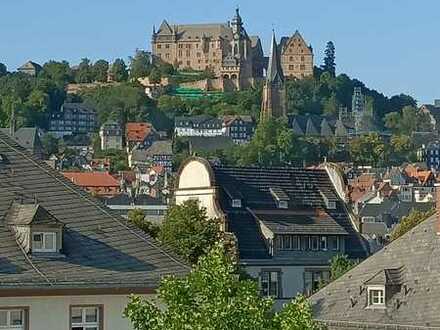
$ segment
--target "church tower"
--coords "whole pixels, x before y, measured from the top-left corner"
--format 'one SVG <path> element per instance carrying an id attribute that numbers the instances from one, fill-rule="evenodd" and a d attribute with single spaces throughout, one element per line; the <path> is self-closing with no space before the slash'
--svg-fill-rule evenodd
<path id="1" fill-rule="evenodd" d="M 275 37 L 275 33 L 273 32 L 271 48 L 271 52 L 268 65 L 265 84 L 263 88 L 262 103 L 260 118 L 261 121 L 273 118 L 286 117 L 286 107 L 287 109 L 285 82 L 280 60 L 279 52 Z"/>

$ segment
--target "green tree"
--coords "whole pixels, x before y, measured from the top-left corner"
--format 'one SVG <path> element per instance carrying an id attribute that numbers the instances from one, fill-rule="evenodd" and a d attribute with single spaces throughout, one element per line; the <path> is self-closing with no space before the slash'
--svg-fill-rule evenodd
<path id="1" fill-rule="evenodd" d="M 144 213 L 141 209 L 133 209 L 135 210 L 130 210 L 128 213 L 128 217 L 129 221 L 144 232 L 150 235 L 151 237 L 156 238 L 158 237 L 160 230 L 160 226 L 146 219 Z"/>
<path id="2" fill-rule="evenodd" d="M 81 97 L 85 103 L 89 104 L 97 111 L 99 122 L 102 123 L 110 119 L 119 120 L 124 123 L 130 121 L 145 121 L 149 119 L 154 107 L 153 101 L 146 96 L 142 88 L 128 84 L 119 84 L 121 85 L 99 87 L 92 90 L 88 90 L 81 93 Z M 152 122 L 155 126 L 156 122 Z"/>
<path id="3" fill-rule="evenodd" d="M 196 263 L 200 256 L 204 254 L 218 242 L 221 238 L 220 220 L 216 219 L 208 218 L 205 208 L 201 208 L 197 200 L 190 200 L 183 203 L 183 204 L 171 206 L 167 212 L 160 231 L 159 240 L 163 243 L 171 247 L 175 252 L 183 257 L 188 261 L 192 263 Z"/>
<path id="4" fill-rule="evenodd" d="M 151 69 L 151 61 L 150 56 L 147 52 L 138 50 L 135 55 L 134 57 L 130 58 L 130 78 L 134 80 L 140 78 L 149 76 Z"/>
<path id="5" fill-rule="evenodd" d="M 206 256 L 201 257 L 198 263 L 186 277 L 181 278 L 172 276 L 162 279 L 159 289 L 159 301 L 167 306 L 163 310 L 148 300 L 135 296 L 131 296 L 129 303 L 125 310 L 124 314 L 131 322 L 136 330 L 200 329 L 209 330 L 227 330 L 232 329 L 251 330 L 286 330 L 319 329 L 312 317 L 311 307 L 304 297 L 299 297 L 284 307 L 280 313 L 273 313 L 273 301 L 269 298 L 264 298 L 259 295 L 258 283 L 254 280 L 241 276 L 236 264 L 232 263 L 221 245 L 215 245 Z"/>
<path id="6" fill-rule="evenodd" d="M 395 133 L 406 135 L 410 135 L 416 131 L 431 131 L 432 127 L 430 123 L 429 115 L 419 112 L 416 107 L 409 105 L 404 106 L 401 112 L 393 112 L 386 114 L 384 120 L 385 126 L 390 129 Z"/>
<path id="7" fill-rule="evenodd" d="M 323 70 L 330 73 L 333 77 L 336 75 L 335 53 L 335 47 L 333 41 L 328 41 L 326 47 L 325 52 L 324 63 L 322 67 Z"/>
<path id="8" fill-rule="evenodd" d="M 425 212 L 418 210 L 413 209 L 407 216 L 402 218 L 400 222 L 395 228 L 391 234 L 390 240 L 393 241 L 397 239 L 428 218 L 435 213 L 435 209 L 432 209 Z"/>
<path id="9" fill-rule="evenodd" d="M 333 94 L 327 99 L 326 100 L 324 104 L 323 109 L 324 114 L 329 115 L 337 115 L 339 110 L 339 104 L 335 93 L 331 93 Z"/>
<path id="10" fill-rule="evenodd" d="M 73 81 L 73 75 L 68 62 L 66 61 L 59 62 L 53 61 L 49 61 L 43 65 L 43 70 L 40 76 L 50 80 L 59 86 L 64 87 L 64 85 Z"/>
<path id="11" fill-rule="evenodd" d="M 349 151 L 352 161 L 360 165 L 368 165 L 377 166 L 387 161 L 388 157 L 388 151 L 384 142 L 380 135 L 376 133 L 370 133 L 370 134 L 361 136 L 356 138 L 351 141 L 349 147 Z"/>
<path id="12" fill-rule="evenodd" d="M 159 69 L 155 68 L 154 68 L 150 71 L 149 78 L 152 83 L 160 83 L 161 79 L 161 73 Z"/>
<path id="13" fill-rule="evenodd" d="M 92 68 L 94 79 L 99 82 L 107 82 L 109 66 L 109 64 L 106 60 L 100 59 L 94 63 Z"/>
<path id="14" fill-rule="evenodd" d="M 44 152 L 47 156 L 53 155 L 53 154 L 57 155 L 59 151 L 58 149 L 59 143 L 58 139 L 54 136 L 52 134 L 48 133 L 43 136 L 41 140 Z"/>
<path id="15" fill-rule="evenodd" d="M 91 83 L 94 79 L 94 77 L 91 63 L 89 59 L 87 58 L 83 58 L 80 63 L 75 73 L 75 81 L 78 83 Z"/>
<path id="16" fill-rule="evenodd" d="M 128 73 L 126 65 L 123 59 L 117 58 L 114 62 L 111 67 L 111 71 L 114 81 L 119 82 L 127 81 L 128 77 Z"/>
<path id="17" fill-rule="evenodd" d="M 340 254 L 333 257 L 330 262 L 330 280 L 333 281 L 337 279 L 344 274 L 357 265 L 357 262 L 354 261 L 349 259 L 346 255 L 340 255 Z"/>
<path id="18" fill-rule="evenodd" d="M 6 65 L 2 63 L 0 63 L 0 77 L 4 76 L 8 73 Z"/>

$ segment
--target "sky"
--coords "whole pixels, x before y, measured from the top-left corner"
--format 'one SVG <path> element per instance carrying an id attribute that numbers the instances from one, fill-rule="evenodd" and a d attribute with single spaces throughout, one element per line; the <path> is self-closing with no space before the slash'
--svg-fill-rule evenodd
<path id="1" fill-rule="evenodd" d="M 87 0 L 62 1 L 58 0 L 0 0 L 0 60 L 11 71 L 30 59 L 41 64 L 49 60 L 68 60 L 73 66 L 85 57 L 95 60 L 102 58 L 110 61 L 119 57 L 126 59 L 138 49 L 150 49 L 150 41 L 153 23 L 158 26 L 165 17 L 170 23 L 190 23 L 225 22 L 231 19 L 238 5 L 246 29 L 250 35 L 259 35 L 262 39 L 265 50 L 268 50 L 272 28 L 278 36 L 291 35 L 298 29 L 307 42 L 313 46 L 315 57 L 315 65 L 321 65 L 325 43 L 331 39 L 336 45 L 337 72 L 347 74 L 364 82 L 369 88 L 373 88 L 388 96 L 405 93 L 415 97 L 419 103 L 432 103 L 435 98 L 440 98 L 439 69 L 440 44 L 439 40 L 440 24 L 440 0 L 274 0 L 268 1 L 248 0 Z"/>

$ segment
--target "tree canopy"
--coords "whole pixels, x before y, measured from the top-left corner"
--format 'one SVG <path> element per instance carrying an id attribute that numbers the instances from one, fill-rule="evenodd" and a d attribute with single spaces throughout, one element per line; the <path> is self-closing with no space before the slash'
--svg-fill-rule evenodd
<path id="1" fill-rule="evenodd" d="M 329 41 L 326 46 L 325 51 L 324 64 L 322 65 L 322 69 L 327 72 L 331 74 L 334 77 L 336 74 L 335 52 L 335 46 L 333 42 Z"/>
<path id="2" fill-rule="evenodd" d="M 131 322 L 136 330 L 168 330 L 189 329 L 222 330 L 238 329 L 243 330 L 287 330 L 318 329 L 318 324 L 313 321 L 311 307 L 305 298 L 300 296 L 288 304 L 278 313 L 273 313 L 273 299 L 260 297 L 257 281 L 241 276 L 237 266 L 228 257 L 224 249 L 220 244 L 215 244 L 206 256 L 201 257 L 198 263 L 187 277 L 181 278 L 172 276 L 165 278 L 160 282 L 158 303 L 164 303 L 167 307 L 162 310 L 155 304 L 146 299 L 136 296 L 132 296 L 124 314 Z"/>
<path id="3" fill-rule="evenodd" d="M 198 259 L 217 243 L 221 237 L 220 221 L 217 219 L 208 218 L 207 213 L 205 208 L 199 206 L 198 200 L 189 200 L 179 205 L 174 205 L 169 208 L 163 221 L 159 236 L 159 240 L 163 243 L 171 247 L 175 252 L 183 257 L 188 261 L 192 263 L 196 263 Z"/>
<path id="4" fill-rule="evenodd" d="M 393 241 L 397 239 L 428 218 L 435 213 L 435 209 L 429 210 L 425 212 L 418 210 L 413 209 L 408 215 L 402 218 L 400 222 L 395 228 L 391 234 L 391 240 Z"/>

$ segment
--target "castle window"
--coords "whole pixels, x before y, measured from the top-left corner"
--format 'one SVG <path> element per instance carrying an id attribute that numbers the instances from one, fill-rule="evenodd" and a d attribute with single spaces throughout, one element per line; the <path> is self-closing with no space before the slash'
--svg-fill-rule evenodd
<path id="1" fill-rule="evenodd" d="M 157 49 L 161 49 L 161 44 L 158 44 L 157 47 Z"/>
<path id="2" fill-rule="evenodd" d="M 290 56 L 289 59 L 291 61 L 295 60 L 294 59 L 293 56 Z"/>
<path id="3" fill-rule="evenodd" d="M 171 47 L 169 46 L 171 45 L 167 44 L 166 43 L 165 48 L 169 49 Z"/>

